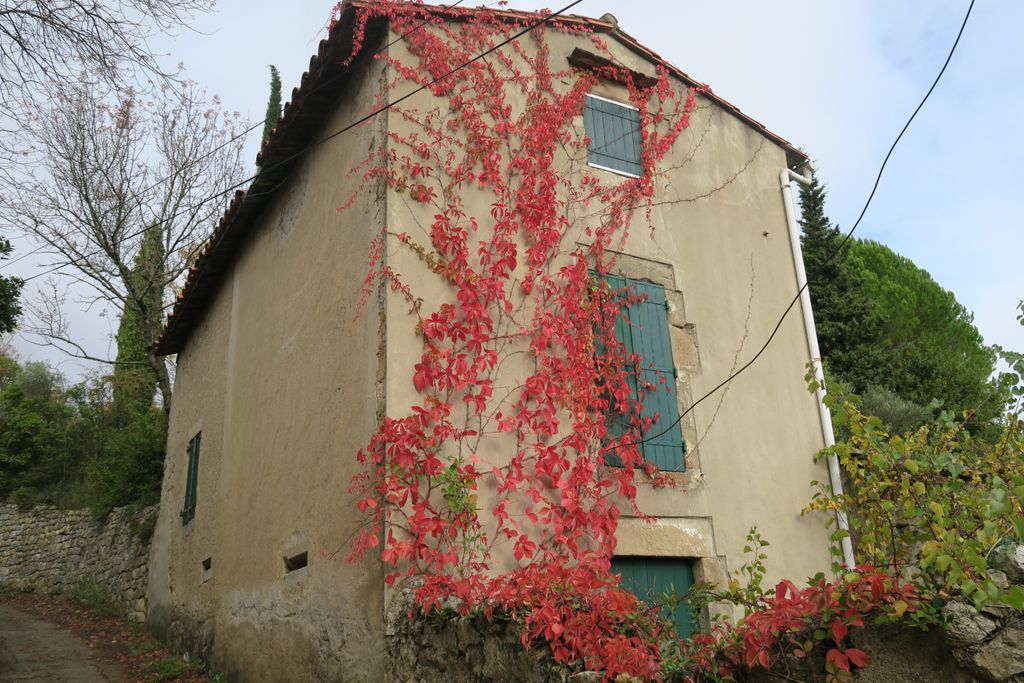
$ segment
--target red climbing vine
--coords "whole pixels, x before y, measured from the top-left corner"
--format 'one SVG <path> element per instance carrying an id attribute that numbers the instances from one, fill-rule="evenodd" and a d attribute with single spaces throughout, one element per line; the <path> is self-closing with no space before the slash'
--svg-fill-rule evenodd
<path id="1" fill-rule="evenodd" d="M 389 227 L 379 241 L 394 240 L 410 249 L 450 286 L 451 299 L 428 311 L 410 285 L 384 262 L 376 246 L 370 271 L 408 299 L 424 349 L 411 380 L 423 401 L 402 418 L 389 417 L 359 458 L 369 466 L 353 489 L 364 495 L 360 508 L 389 527 L 384 560 L 426 573 L 473 575 L 485 570 L 497 539 L 513 541 L 516 560 L 575 558 L 587 550 L 606 555 L 612 548 L 619 497 L 633 501 L 635 469 L 642 463 L 636 447 L 621 448 L 622 469 L 602 468 L 602 453 L 610 445 L 606 414 L 630 411 L 627 367 L 632 363 L 610 330 L 621 301 L 591 276 L 608 270 L 613 259 L 607 247 L 625 237 L 637 208 L 652 195 L 656 165 L 685 127 L 694 97 L 676 93 L 662 72 L 656 87 L 636 87 L 629 72 L 612 68 L 588 72 L 550 69 L 546 30 L 538 28 L 519 41 L 434 82 L 517 29 L 526 21 L 490 12 L 456 13 L 457 23 L 432 22 L 430 30 L 409 30 L 434 16 L 414 3 L 378 3 L 362 11 L 361 25 L 375 15 L 385 15 L 415 58 L 411 65 L 388 56 L 398 83 L 426 84 L 434 97 L 425 107 L 402 106 L 393 109 L 409 125 L 407 134 L 391 132 L 388 150 L 380 152 L 365 178 L 381 178 L 433 217 L 424 241 Z M 585 97 L 600 76 L 622 82 L 641 112 L 645 172 L 640 178 L 604 178 L 570 169 L 587 151 L 578 123 Z M 493 391 L 511 351 L 528 353 L 535 367 L 500 397 Z M 495 525 L 482 524 L 474 493 L 486 481 L 501 500 L 488 511 Z M 570 218 L 574 208 L 602 204 L 600 218 L 580 229 Z M 469 215 L 465 194 L 488 194 L 489 216 Z M 481 457 L 483 443 L 502 435 L 497 462 Z M 377 532 L 369 528 L 356 545 L 357 552 L 376 542 Z M 583 34 L 582 27 L 552 22 L 555 31 Z M 603 335 L 607 349 L 597 357 L 594 339 Z M 527 534 L 520 514 L 536 527 Z M 576 238 L 586 236 L 590 244 L 577 247 Z M 637 432 L 617 440 L 635 441 Z"/>
<path id="2" fill-rule="evenodd" d="M 388 225 L 373 243 L 363 301 L 381 280 L 407 300 L 423 350 L 409 380 L 420 400 L 403 415 L 388 416 L 358 457 L 365 468 L 351 486 L 368 523 L 352 544 L 353 559 L 384 542 L 379 556 L 392 569 L 386 580 L 415 575 L 425 578 L 415 596 L 427 611 L 452 599 L 462 611 L 481 604 L 505 606 L 527 586 L 571 585 L 591 600 L 618 602 L 617 614 L 638 610 L 635 598 L 607 582 L 617 523 L 624 508 L 636 514 L 637 477 L 666 482 L 635 445 L 653 419 L 642 415 L 629 382 L 640 376 L 640 360 L 615 340 L 614 321 L 632 295 L 614 291 L 595 277 L 612 269 L 615 248 L 636 228 L 653 229 L 647 210 L 661 163 L 688 124 L 696 94 L 671 82 L 665 69 L 641 84 L 628 69 L 611 66 L 587 70 L 553 67 L 551 36 L 573 36 L 612 59 L 605 42 L 583 23 L 554 19 L 479 59 L 473 59 L 544 16 L 486 10 L 440 11 L 414 3 L 388 1 L 361 7 L 353 41 L 362 46 L 368 21 L 385 18 L 393 35 L 402 35 L 401 48 L 382 54 L 391 77 L 375 108 L 419 86 L 425 92 L 392 108 L 388 145 L 374 153 L 360 172 L 366 182 L 382 181 L 410 207 L 410 227 Z M 600 81 L 617 84 L 639 112 L 643 173 L 635 178 L 592 171 L 586 164 L 588 142 L 581 125 L 586 96 Z M 596 642 L 615 630 L 609 625 L 575 623 L 572 637 L 557 626 L 572 617 L 553 601 L 541 604 L 526 618 L 533 635 L 544 635 L 560 658 L 606 659 Z M 407 249 L 445 284 L 444 300 L 428 304 L 417 296 L 415 284 L 387 260 L 385 244 Z M 607 430 L 610 415 L 625 416 L 628 427 L 613 435 Z M 622 467 L 605 467 L 603 458 L 613 448 Z M 618 649 L 640 648 L 649 662 L 653 645 L 632 644 Z M 642 392 L 665 390 L 645 382 Z M 432 217 L 422 227 L 412 215 Z"/>
<path id="3" fill-rule="evenodd" d="M 420 608 L 498 609 L 524 619 L 524 643 L 545 640 L 560 661 L 577 661 L 615 673 L 657 678 L 663 626 L 608 571 L 621 513 L 643 516 L 635 501 L 641 478 L 661 486 L 672 483 L 642 456 L 637 444 L 654 420 L 642 414 L 642 396 L 665 388 L 643 379 L 643 360 L 616 341 L 615 322 L 635 295 L 614 290 L 599 277 L 613 270 L 617 252 L 632 231 L 653 230 L 650 208 L 661 164 L 689 124 L 696 96 L 661 68 L 645 79 L 622 67 L 571 68 L 560 51 L 580 41 L 615 64 L 607 44 L 584 23 L 556 17 L 503 46 L 498 44 L 545 16 L 502 11 L 428 8 L 418 3 L 383 0 L 358 6 L 353 51 L 365 49 L 368 22 L 383 19 L 400 42 L 375 58 L 387 61 L 389 79 L 374 106 L 375 110 L 419 87 L 424 91 L 391 107 L 388 140 L 357 170 L 365 184 L 386 183 L 396 204 L 408 207 L 374 239 L 362 299 L 365 305 L 378 286 L 387 286 L 407 303 L 422 351 L 409 373 L 410 394 L 418 397 L 405 411 L 387 416 L 358 457 L 364 468 L 350 485 L 366 523 L 351 545 L 351 560 L 378 551 L 390 583 L 403 576 L 420 576 L 415 595 Z M 597 87 L 615 87 L 639 112 L 642 159 L 639 178 L 590 169 L 582 118 L 587 94 Z M 418 271 L 432 272 L 431 300 L 421 299 Z M 605 466 L 605 457 L 613 449 L 620 466 Z M 610 432 L 611 419 L 627 425 Z"/>

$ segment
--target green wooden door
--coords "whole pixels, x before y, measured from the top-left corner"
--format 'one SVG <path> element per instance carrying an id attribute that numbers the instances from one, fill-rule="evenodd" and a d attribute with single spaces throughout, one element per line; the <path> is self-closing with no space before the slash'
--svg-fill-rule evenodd
<path id="1" fill-rule="evenodd" d="M 661 557 L 614 557 L 612 561 L 612 573 L 621 574 L 623 587 L 631 591 L 644 601 L 653 604 L 659 595 L 673 590 L 681 596 L 687 595 L 694 582 L 693 561 L 685 558 Z M 679 605 L 671 615 L 663 614 L 674 622 L 678 636 L 687 637 L 698 629 L 698 622 L 685 602 Z"/>

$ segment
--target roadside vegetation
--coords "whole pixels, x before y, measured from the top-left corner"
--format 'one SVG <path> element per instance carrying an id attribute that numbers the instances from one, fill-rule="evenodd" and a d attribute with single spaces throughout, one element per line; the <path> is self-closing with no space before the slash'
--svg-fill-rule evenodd
<path id="1" fill-rule="evenodd" d="M 132 504 L 148 505 L 158 502 L 163 466 L 166 419 L 162 410 L 153 404 L 118 396 L 114 376 L 97 376 L 69 385 L 60 373 L 43 363 L 29 362 L 22 364 L 7 354 L 0 356 L 0 497 L 25 508 L 44 503 L 64 508 L 90 507 L 100 515 L 117 506 Z"/>

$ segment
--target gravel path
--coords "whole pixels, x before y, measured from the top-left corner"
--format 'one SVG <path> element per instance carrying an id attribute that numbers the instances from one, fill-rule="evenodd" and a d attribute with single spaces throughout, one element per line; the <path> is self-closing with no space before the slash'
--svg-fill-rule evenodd
<path id="1" fill-rule="evenodd" d="M 0 683 L 29 681 L 44 683 L 68 682 L 81 683 L 120 683 L 130 681 L 129 677 L 121 668 L 111 664 L 97 662 L 84 642 L 73 634 L 36 617 L 4 604 L 0 604 Z"/>

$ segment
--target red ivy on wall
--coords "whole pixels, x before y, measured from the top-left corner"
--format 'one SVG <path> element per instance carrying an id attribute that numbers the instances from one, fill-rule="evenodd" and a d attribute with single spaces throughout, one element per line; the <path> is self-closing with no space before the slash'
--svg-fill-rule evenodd
<path id="1" fill-rule="evenodd" d="M 551 35 L 589 41 L 595 51 L 615 60 L 605 41 L 577 22 L 553 20 L 476 61 L 472 60 L 543 16 L 482 10 L 436 12 L 417 3 L 382 0 L 358 9 L 354 54 L 363 49 L 368 21 L 385 18 L 400 42 L 376 58 L 387 61 L 389 78 L 374 108 L 423 86 L 424 92 L 393 107 L 388 144 L 377 149 L 358 170 L 365 184 L 384 183 L 409 209 L 409 225 L 384 225 L 372 245 L 362 302 L 383 282 L 407 301 L 422 351 L 408 378 L 419 400 L 399 414 L 387 416 L 358 457 L 363 469 L 350 486 L 366 522 L 352 543 L 350 560 L 378 551 L 390 583 L 403 576 L 420 576 L 415 598 L 424 611 L 450 604 L 465 612 L 475 607 L 517 614 L 526 624 L 524 643 L 545 640 L 559 660 L 646 677 L 657 677 L 662 624 L 609 574 L 618 520 L 623 511 L 643 516 L 636 504 L 638 477 L 663 485 L 668 480 L 643 459 L 637 444 L 653 420 L 642 416 L 631 382 L 647 393 L 665 389 L 642 381 L 642 360 L 615 340 L 614 322 L 631 295 L 613 291 L 597 277 L 614 269 L 615 251 L 633 230 L 653 230 L 650 208 L 661 166 L 688 125 L 696 94 L 672 82 L 664 68 L 640 85 L 626 68 L 570 69 L 552 47 Z M 582 117 L 586 96 L 601 80 L 620 84 L 640 114 L 643 171 L 639 178 L 623 177 L 589 169 Z M 415 256 L 444 286 L 444 299 L 428 302 L 418 296 L 415 284 L 390 264 L 385 252 L 398 248 Z M 628 429 L 609 434 L 609 419 L 625 416 Z M 605 455 L 613 449 L 622 467 L 605 467 Z"/>
<path id="2" fill-rule="evenodd" d="M 391 108 L 408 133 L 389 132 L 389 146 L 376 152 L 362 171 L 365 181 L 383 180 L 426 220 L 417 236 L 389 225 L 374 242 L 365 295 L 382 279 L 408 300 L 423 350 L 409 380 L 422 399 L 402 416 L 389 416 L 359 456 L 367 468 L 352 486 L 371 522 L 354 544 L 354 557 L 377 545 L 385 527 L 383 559 L 400 573 L 450 577 L 463 588 L 450 587 L 469 604 L 477 602 L 499 544 L 522 565 L 537 561 L 577 561 L 585 554 L 610 557 L 620 508 L 634 503 L 638 471 L 658 477 L 633 444 L 646 427 L 630 397 L 640 361 L 615 341 L 613 325 L 624 300 L 592 277 L 613 267 L 611 246 L 621 243 L 653 194 L 657 167 L 687 125 L 695 96 L 673 87 L 662 69 L 656 86 L 638 87 L 625 69 L 586 71 L 552 68 L 548 31 L 583 37 L 605 51 L 604 42 L 577 25 L 553 22 L 448 75 L 535 18 L 484 11 L 450 12 L 451 22 L 415 3 L 380 2 L 360 11 L 355 41 L 361 45 L 368 20 L 385 16 L 394 34 L 404 34 L 405 59 L 385 53 L 393 77 L 377 105 L 413 86 L 425 86 L 432 96 Z M 587 141 L 580 126 L 585 96 L 602 77 L 622 83 L 640 111 L 644 174 L 637 179 L 594 174 L 585 165 Z M 429 308 L 384 257 L 384 245 L 391 240 L 414 253 L 447 285 L 448 299 Z M 615 413 L 632 415 L 634 429 L 616 439 L 607 432 L 607 417 Z M 528 357 L 529 371 L 515 377 L 502 366 L 515 356 Z M 482 487 L 498 494 L 499 502 L 483 511 L 476 504 Z M 603 467 L 604 453 L 614 447 L 625 467 Z M 486 215 L 470 214 L 485 195 Z M 595 354 L 595 338 L 604 339 L 602 353 Z"/>

